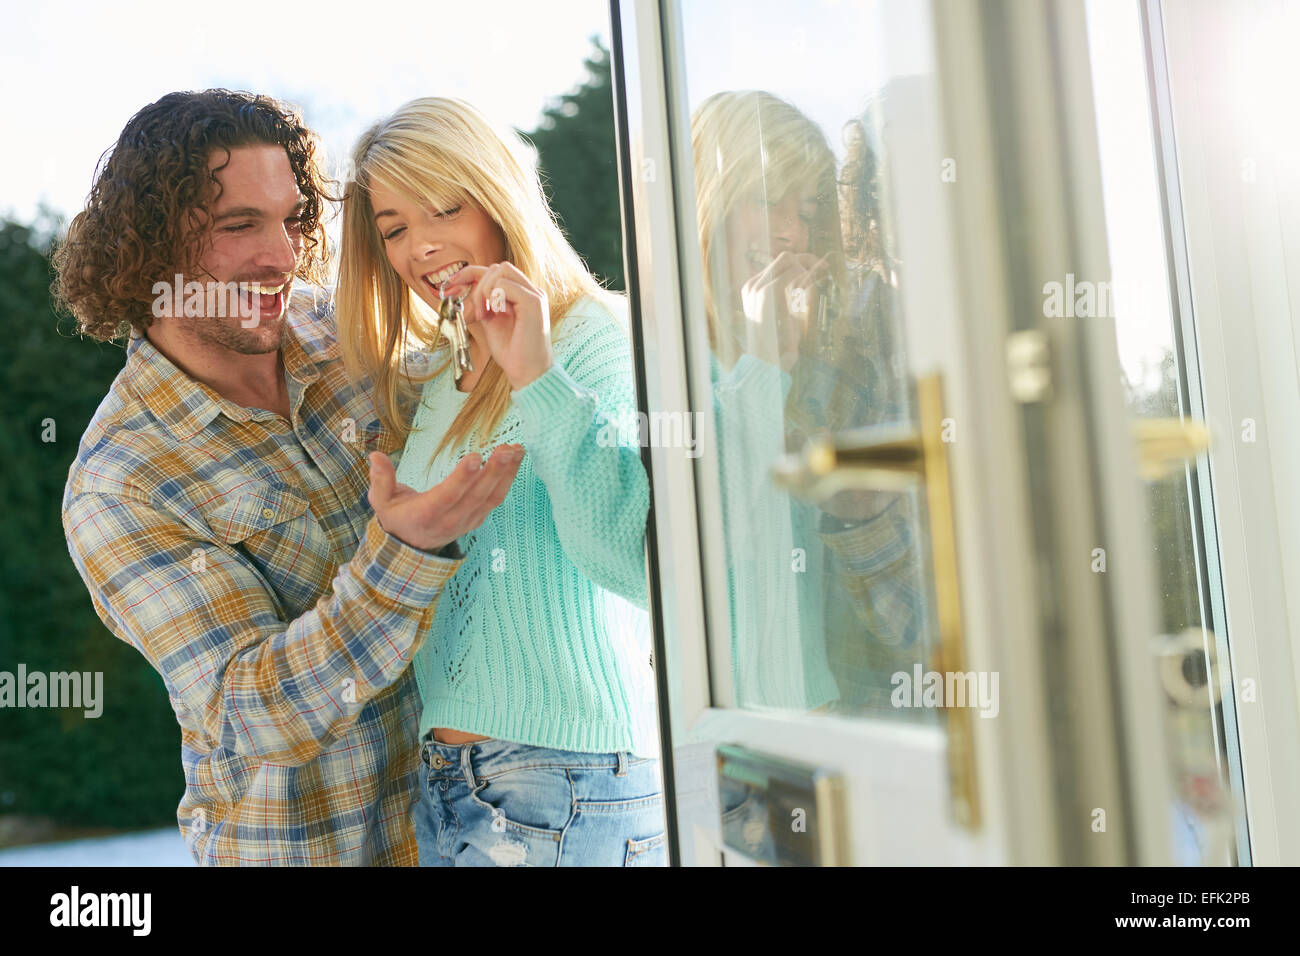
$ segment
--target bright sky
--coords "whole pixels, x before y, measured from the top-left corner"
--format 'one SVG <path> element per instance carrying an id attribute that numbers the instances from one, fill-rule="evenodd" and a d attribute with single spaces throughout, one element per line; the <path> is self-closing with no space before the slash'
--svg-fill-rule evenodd
<path id="1" fill-rule="evenodd" d="M 902 9 L 910 0 L 804 0 L 798 3 L 768 2 L 759 18 L 750 5 L 724 0 L 693 0 L 683 4 L 684 44 L 687 65 L 687 93 L 692 111 L 703 99 L 720 90 L 761 89 L 776 94 L 798 108 L 822 128 L 833 151 L 841 161 L 846 151 L 842 134 L 846 121 L 860 118 L 870 98 L 893 76 L 932 72 L 933 64 L 925 35 L 915 27 L 925 22 L 924 5 Z"/>
<path id="2" fill-rule="evenodd" d="M 365 125 L 417 96 L 446 95 L 468 99 L 497 121 L 532 130 L 549 99 L 571 90 L 581 81 L 593 34 L 609 47 L 608 0 L 479 0 L 470 7 L 391 0 L 368 4 L 325 0 L 306 5 L 234 0 L 208 5 L 142 0 L 123 5 L 57 0 L 29 3 L 5 0 L 0 22 L 5 47 L 0 54 L 0 126 L 5 132 L 0 158 L 0 212 L 29 220 L 41 198 L 68 217 L 82 207 L 98 160 L 134 112 L 169 91 L 223 86 L 272 94 L 300 106 L 308 124 L 321 135 L 332 163 L 344 157 Z"/>
<path id="3" fill-rule="evenodd" d="M 1165 352 L 1173 350 L 1174 343 L 1155 153 L 1146 88 L 1145 65 L 1137 3 L 1112 0 L 1090 0 L 1085 4 L 1101 170 L 1118 347 L 1124 371 L 1134 385 L 1149 391 L 1160 385 L 1159 364 Z"/>

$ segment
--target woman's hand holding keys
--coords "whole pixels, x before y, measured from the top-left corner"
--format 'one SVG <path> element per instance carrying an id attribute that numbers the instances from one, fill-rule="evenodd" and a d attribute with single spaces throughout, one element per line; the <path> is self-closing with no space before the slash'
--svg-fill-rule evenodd
<path id="1" fill-rule="evenodd" d="M 461 294 L 465 288 L 472 289 L 465 303 L 466 323 L 481 322 L 491 356 L 516 391 L 523 388 L 549 369 L 553 363 L 550 336 L 549 306 L 545 295 L 512 263 L 501 262 L 490 266 L 469 265 L 451 277 L 447 285 L 448 294 Z"/>

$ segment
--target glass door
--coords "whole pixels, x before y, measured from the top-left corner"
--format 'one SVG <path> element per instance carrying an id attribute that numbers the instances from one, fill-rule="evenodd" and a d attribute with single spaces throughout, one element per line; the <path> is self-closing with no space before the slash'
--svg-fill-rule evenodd
<path id="1" fill-rule="evenodd" d="M 838 3 L 614 2 L 612 16 L 629 275 L 654 502 L 650 540 L 665 773 L 675 863 L 693 864 L 1170 863 L 1173 799 L 1167 733 L 1150 646 L 1157 606 L 1138 464 L 1195 454 L 1198 431 L 1164 419 L 1136 436 L 1124 404 L 1113 318 L 1083 319 L 1074 308 L 1077 282 L 1110 279 L 1084 4 Z"/>

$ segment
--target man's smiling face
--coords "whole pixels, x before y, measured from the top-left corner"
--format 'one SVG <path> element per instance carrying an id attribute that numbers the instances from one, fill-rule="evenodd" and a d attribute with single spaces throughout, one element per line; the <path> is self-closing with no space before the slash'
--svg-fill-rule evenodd
<path id="1" fill-rule="evenodd" d="M 272 144 L 231 148 L 228 161 L 226 150 L 215 150 L 208 163 L 221 185 L 221 196 L 208 210 L 209 218 L 196 273 L 185 278 L 203 283 L 236 283 L 260 285 L 262 291 L 240 291 L 238 307 L 219 317 L 185 317 L 178 315 L 166 320 L 175 323 L 185 336 L 195 342 L 244 354 L 262 354 L 280 349 L 290 285 L 303 248 L 300 219 L 304 203 L 284 148 Z"/>

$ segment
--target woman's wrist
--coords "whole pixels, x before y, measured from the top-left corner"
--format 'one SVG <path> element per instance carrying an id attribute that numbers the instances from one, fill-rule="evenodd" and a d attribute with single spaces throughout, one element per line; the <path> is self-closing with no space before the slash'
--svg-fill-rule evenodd
<path id="1" fill-rule="evenodd" d="M 513 377 L 508 377 L 512 390 L 519 391 L 531 384 L 552 368 L 554 364 L 553 358 L 548 356 L 545 364 L 518 374 Z"/>
<path id="2" fill-rule="evenodd" d="M 406 546 L 431 556 L 452 560 L 461 560 L 465 555 L 461 550 L 456 539 L 436 548 L 425 549 L 411 544 L 384 528 L 383 524 L 379 517 L 378 513 L 374 513 L 376 522 L 383 532 Z"/>

